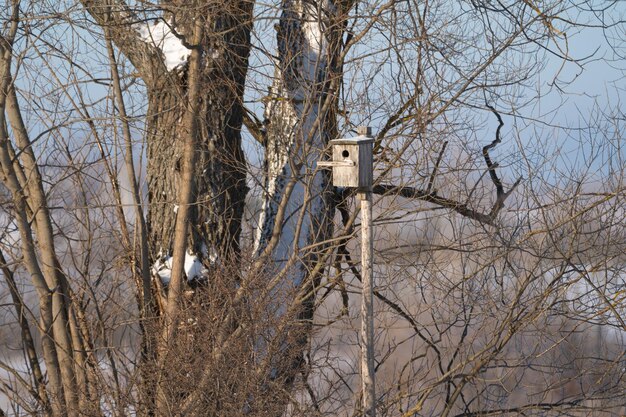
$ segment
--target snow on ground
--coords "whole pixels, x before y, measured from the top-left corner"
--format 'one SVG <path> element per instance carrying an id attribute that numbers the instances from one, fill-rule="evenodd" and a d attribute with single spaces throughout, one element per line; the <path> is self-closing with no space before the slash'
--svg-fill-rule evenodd
<path id="1" fill-rule="evenodd" d="M 164 62 L 169 72 L 185 64 L 190 55 L 191 50 L 184 46 L 182 42 L 172 31 L 170 22 L 162 21 L 152 24 L 140 24 L 135 27 L 144 42 L 151 43 L 162 51 L 164 58 Z"/>

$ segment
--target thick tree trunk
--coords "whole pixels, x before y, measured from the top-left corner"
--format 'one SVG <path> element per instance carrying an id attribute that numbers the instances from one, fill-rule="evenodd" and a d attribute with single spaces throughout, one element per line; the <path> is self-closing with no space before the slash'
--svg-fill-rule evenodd
<path id="1" fill-rule="evenodd" d="M 194 200 L 189 221 L 191 227 L 189 251 L 206 264 L 218 258 L 224 261 L 237 258 L 244 203 L 246 192 L 246 165 L 241 144 L 241 131 L 243 112 L 242 99 L 250 49 L 250 35 L 254 2 L 250 0 L 239 0 L 228 2 L 201 2 L 177 0 L 165 3 L 168 11 L 159 23 L 172 29 L 170 35 L 180 39 L 184 46 L 196 18 L 200 18 L 205 22 L 204 35 L 200 43 L 202 51 L 202 64 L 200 76 L 200 101 L 197 106 L 200 135 L 197 141 Z M 149 241 L 153 263 L 160 256 L 171 256 L 171 252 L 181 168 L 182 145 L 180 123 L 185 112 L 187 85 L 185 65 L 170 68 L 157 40 L 141 33 L 148 33 L 155 23 L 140 24 L 132 9 L 123 3 L 112 0 L 81 0 L 86 9 L 99 24 L 107 28 L 112 41 L 132 62 L 148 89 L 147 139 L 148 143 L 148 169 L 147 173 L 149 200 L 148 215 Z"/>
<path id="2" fill-rule="evenodd" d="M 322 195 L 328 184 L 328 176 L 325 172 L 316 170 L 316 162 L 321 159 L 328 140 L 336 134 L 334 105 L 326 106 L 327 92 L 326 76 L 328 72 L 327 41 L 323 31 L 328 15 L 332 11 L 330 2 L 319 3 L 287 0 L 283 2 L 283 11 L 278 28 L 278 41 L 279 57 L 274 81 L 266 108 L 266 117 L 268 121 L 265 163 L 265 183 L 263 205 L 254 246 L 258 253 L 267 252 L 277 261 L 290 259 L 298 249 L 323 239 L 326 230 L 323 226 L 330 212 Z M 296 284 L 302 282 L 304 270 L 297 276 L 291 275 Z"/>
<path id="3" fill-rule="evenodd" d="M 218 105 L 203 102 L 200 111 L 202 124 L 198 141 L 194 178 L 196 182 L 194 197 L 195 204 L 190 210 L 190 250 L 203 257 L 223 257 L 239 251 L 239 238 L 244 199 L 247 191 L 245 180 L 245 166 L 239 129 L 225 129 L 223 125 L 232 123 L 232 118 L 241 118 L 241 109 L 238 105 L 225 110 Z M 150 114 L 155 115 L 150 123 L 148 137 L 148 154 L 149 226 L 151 247 L 154 253 L 170 254 L 177 209 L 177 191 L 180 186 L 182 148 L 180 139 L 182 110 L 184 110 L 180 99 L 166 89 L 150 92 Z"/>
<path id="4" fill-rule="evenodd" d="M 246 164 L 241 142 L 241 129 L 243 117 L 242 100 L 250 46 L 251 2 L 237 2 L 236 8 L 242 15 L 235 17 L 222 10 L 215 19 L 208 19 L 210 27 L 202 42 L 203 63 L 199 79 L 200 91 L 198 110 L 198 133 L 194 170 L 195 188 L 189 220 L 190 230 L 189 250 L 206 264 L 219 259 L 224 261 L 236 259 L 240 250 L 239 241 L 246 190 Z M 177 208 L 177 201 L 181 178 L 183 143 L 180 136 L 184 132 L 181 128 L 187 97 L 186 73 L 184 69 L 172 71 L 148 87 L 149 100 L 147 141 L 148 145 L 149 239 L 153 255 L 170 256 Z"/>
<path id="5" fill-rule="evenodd" d="M 124 3 L 113 0 L 82 0 L 83 5 L 99 24 L 107 27 L 110 38 L 134 65 L 147 87 L 148 111 L 146 120 L 148 200 L 147 223 L 151 265 L 165 268 L 165 272 L 153 271 L 156 283 L 172 276 L 172 265 L 180 265 L 180 260 L 171 259 L 175 245 L 174 236 L 183 170 L 183 153 L 186 133 L 182 126 L 184 116 L 189 110 L 188 64 L 183 61 L 174 68 L 155 37 L 145 36 L 159 24 L 161 28 L 168 27 L 171 35 L 179 39 L 186 48 L 195 47 L 189 36 L 196 22 L 201 21 L 203 35 L 198 43 L 200 67 L 197 73 L 198 97 L 193 106 L 194 118 L 197 125 L 192 169 L 193 189 L 186 222 L 188 229 L 186 252 L 195 265 L 199 262 L 208 268 L 201 271 L 201 277 L 193 273 L 195 280 L 211 279 L 211 266 L 218 262 L 227 264 L 239 261 L 240 235 L 245 198 L 247 193 L 246 176 L 247 169 L 241 142 L 241 128 L 243 120 L 243 93 L 250 49 L 253 0 L 243 0 L 209 2 L 178 0 L 163 2 L 167 11 L 159 22 L 139 23 L 131 8 Z M 154 412 L 155 381 L 147 381 L 147 414 Z M 157 361 L 167 368 L 167 361 L 162 357 Z M 170 309 L 160 304 L 161 314 Z M 234 276 L 232 282 L 234 288 L 239 277 Z M 147 357 L 156 359 L 155 351 Z"/>

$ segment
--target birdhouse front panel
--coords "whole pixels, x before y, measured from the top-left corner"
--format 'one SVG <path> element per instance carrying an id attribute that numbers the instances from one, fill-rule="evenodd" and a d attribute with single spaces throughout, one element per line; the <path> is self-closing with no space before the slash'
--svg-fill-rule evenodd
<path id="1" fill-rule="evenodd" d="M 333 167 L 333 185 L 341 187 L 358 187 L 359 185 L 358 177 L 359 173 L 359 149 L 358 145 L 350 144 L 333 144 L 333 156 L 332 160 L 335 162 L 353 162 L 352 167 L 348 164 Z"/>
<path id="2" fill-rule="evenodd" d="M 341 187 L 368 188 L 372 186 L 372 179 L 373 139 L 366 136 L 359 136 L 354 138 L 330 140 L 332 147 L 333 175 L 333 185 Z"/>

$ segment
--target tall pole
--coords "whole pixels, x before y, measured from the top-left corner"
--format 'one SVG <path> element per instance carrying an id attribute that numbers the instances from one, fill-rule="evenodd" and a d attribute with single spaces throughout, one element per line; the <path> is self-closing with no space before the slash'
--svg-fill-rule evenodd
<path id="1" fill-rule="evenodd" d="M 376 411 L 374 348 L 373 280 L 373 251 L 372 218 L 373 164 L 373 140 L 370 127 L 357 127 L 359 137 L 330 140 L 333 152 L 331 161 L 318 161 L 317 166 L 321 168 L 333 168 L 333 185 L 340 187 L 356 187 L 361 204 L 361 232 L 362 236 L 361 253 L 362 268 L 361 270 L 362 288 L 361 321 L 360 337 L 361 347 L 361 380 L 363 417 L 376 417 Z"/>
<path id="2" fill-rule="evenodd" d="M 358 189 L 358 195 L 361 202 L 361 227 L 362 241 L 361 245 L 362 279 L 361 329 L 361 375 L 364 417 L 376 417 L 374 347 L 374 326 L 373 303 L 373 245 L 372 222 L 372 185 Z M 359 127 L 357 133 L 364 136 L 371 136 L 371 131 L 369 127 Z M 369 172 L 373 173 L 373 160 L 359 162 L 369 164 Z"/>

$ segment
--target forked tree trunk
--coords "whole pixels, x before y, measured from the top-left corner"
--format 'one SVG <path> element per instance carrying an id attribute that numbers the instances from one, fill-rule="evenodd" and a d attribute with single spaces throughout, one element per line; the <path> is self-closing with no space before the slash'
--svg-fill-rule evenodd
<path id="1" fill-rule="evenodd" d="M 334 7 L 330 2 L 313 2 L 285 0 L 278 30 L 278 59 L 274 81 L 266 108 L 266 118 L 268 122 L 265 167 L 264 199 L 255 241 L 255 248 L 259 255 L 265 253 L 272 256 L 277 266 L 285 265 L 288 259 L 300 255 L 298 249 L 322 240 L 329 231 L 325 226 L 333 216 L 323 193 L 328 189 L 328 174 L 316 169 L 316 162 L 321 159 L 327 143 L 336 133 L 336 98 L 329 97 L 328 70 L 328 42 L 325 30 L 328 24 L 328 15 L 333 13 Z M 298 285 L 304 281 L 306 267 L 302 262 L 297 262 L 300 266 L 290 273 L 291 281 Z"/>
<path id="2" fill-rule="evenodd" d="M 241 132 L 243 110 L 242 101 L 250 47 L 253 1 L 241 0 L 229 2 L 192 2 L 179 0 L 163 3 L 169 11 L 164 17 L 175 36 L 184 41 L 197 15 L 207 22 L 200 45 L 202 49 L 202 67 L 200 77 L 200 102 L 197 107 L 200 133 L 196 158 L 194 204 L 190 219 L 190 244 L 188 250 L 205 262 L 208 258 L 236 259 L 239 251 L 239 238 L 246 191 L 246 165 L 241 144 Z M 167 68 L 160 46 L 141 36 L 141 30 L 149 30 L 149 25 L 140 21 L 130 8 L 119 2 L 108 0 L 82 0 L 83 5 L 99 24 L 108 28 L 111 39 L 130 60 L 147 86 L 148 93 L 147 138 L 148 146 L 148 169 L 147 173 L 149 200 L 148 216 L 150 248 L 153 262 L 160 256 L 170 256 L 176 213 L 177 190 L 179 185 L 182 150 L 180 122 L 185 111 L 187 90 L 185 67 Z"/>
<path id="3" fill-rule="evenodd" d="M 193 106 L 197 123 L 193 172 L 193 187 L 187 222 L 188 228 L 187 251 L 210 269 L 203 278 L 211 279 L 210 265 L 216 262 L 231 263 L 239 260 L 241 225 L 247 188 L 246 181 L 246 166 L 241 140 L 241 129 L 243 118 L 243 93 L 250 49 L 253 1 L 245 0 L 210 2 L 182 0 L 163 2 L 168 11 L 163 17 L 171 30 L 188 47 L 195 43 L 186 39 L 199 18 L 205 24 L 199 44 L 201 66 L 197 73 L 198 99 Z M 124 55 L 129 58 L 147 87 L 148 111 L 146 120 L 148 201 L 147 223 L 151 262 L 173 255 L 175 228 L 182 176 L 185 130 L 182 126 L 183 117 L 189 108 L 188 81 L 186 63 L 175 68 L 168 67 L 159 44 L 142 35 L 154 27 L 154 22 L 139 23 L 131 8 L 115 0 L 81 0 L 87 10 L 100 25 L 106 26 L 111 39 Z M 146 408 L 154 408 L 154 381 L 147 381 Z M 146 353 L 147 358 L 156 359 L 156 351 Z M 232 284 L 234 288 L 239 277 L 233 277 Z M 163 357 L 157 361 L 166 367 Z"/>

